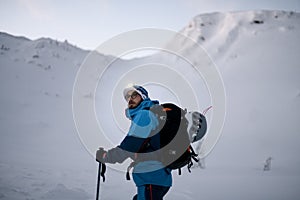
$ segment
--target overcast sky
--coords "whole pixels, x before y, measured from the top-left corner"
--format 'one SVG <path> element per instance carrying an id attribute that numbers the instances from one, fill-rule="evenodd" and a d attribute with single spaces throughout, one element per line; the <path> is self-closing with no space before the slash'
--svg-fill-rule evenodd
<path id="1" fill-rule="evenodd" d="M 195 16 L 202 13 L 265 9 L 270 10 L 284 10 L 300 12 L 300 0 L 150 0 L 58 0 L 0 0 L 0 31 L 15 35 L 27 37 L 31 39 L 37 39 L 41 37 L 48 37 L 62 41 L 67 40 L 71 43 L 79 47 L 90 50 L 94 49 L 106 40 L 114 36 L 123 32 L 146 27 L 159 28 L 165 28 L 177 31 L 183 28 Z"/>

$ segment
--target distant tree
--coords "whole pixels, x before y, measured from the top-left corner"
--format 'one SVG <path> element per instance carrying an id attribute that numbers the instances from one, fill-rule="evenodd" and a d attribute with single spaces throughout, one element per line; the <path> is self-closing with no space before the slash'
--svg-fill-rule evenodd
<path id="1" fill-rule="evenodd" d="M 3 50 L 8 51 L 9 49 L 9 48 L 2 44 L 1 46 L 1 50 Z"/>
<path id="2" fill-rule="evenodd" d="M 272 157 L 268 157 L 265 162 L 264 165 L 263 171 L 264 169 L 264 171 L 268 171 L 271 170 L 271 163 Z"/>
<path id="3" fill-rule="evenodd" d="M 51 65 L 49 65 L 43 69 L 47 70 L 50 70 L 51 69 Z"/>

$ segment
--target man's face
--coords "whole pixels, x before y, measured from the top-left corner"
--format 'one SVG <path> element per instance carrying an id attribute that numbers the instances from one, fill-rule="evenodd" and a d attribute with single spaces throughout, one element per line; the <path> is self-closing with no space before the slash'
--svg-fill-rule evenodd
<path id="1" fill-rule="evenodd" d="M 126 95 L 125 98 L 128 103 L 128 108 L 131 109 L 135 108 L 142 102 L 142 98 L 141 97 L 136 91 L 132 90 L 133 91 L 129 91 Z"/>

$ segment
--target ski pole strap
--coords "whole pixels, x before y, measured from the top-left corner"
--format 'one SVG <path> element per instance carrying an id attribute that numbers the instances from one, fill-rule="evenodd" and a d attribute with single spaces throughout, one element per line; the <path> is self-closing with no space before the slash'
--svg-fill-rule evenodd
<path id="1" fill-rule="evenodd" d="M 102 165 L 101 169 L 101 173 L 100 174 L 102 178 L 103 182 L 105 182 L 105 178 L 106 166 L 104 163 L 99 163 Z"/>
<path id="2" fill-rule="evenodd" d="M 130 175 L 130 171 L 134 166 L 136 163 L 137 162 L 132 161 L 134 162 L 130 162 L 132 163 L 128 166 L 126 174 L 126 180 L 131 180 Z"/>
<path id="3" fill-rule="evenodd" d="M 179 175 L 183 174 L 181 172 L 181 168 L 178 168 L 178 175 Z"/>

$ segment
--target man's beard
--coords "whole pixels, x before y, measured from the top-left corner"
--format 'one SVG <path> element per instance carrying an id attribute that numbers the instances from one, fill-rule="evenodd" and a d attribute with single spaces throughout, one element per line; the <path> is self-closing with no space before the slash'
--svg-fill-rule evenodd
<path id="1" fill-rule="evenodd" d="M 129 109 L 133 109 L 139 106 L 141 102 L 140 101 L 137 105 L 134 101 L 130 100 L 128 104 Z"/>

